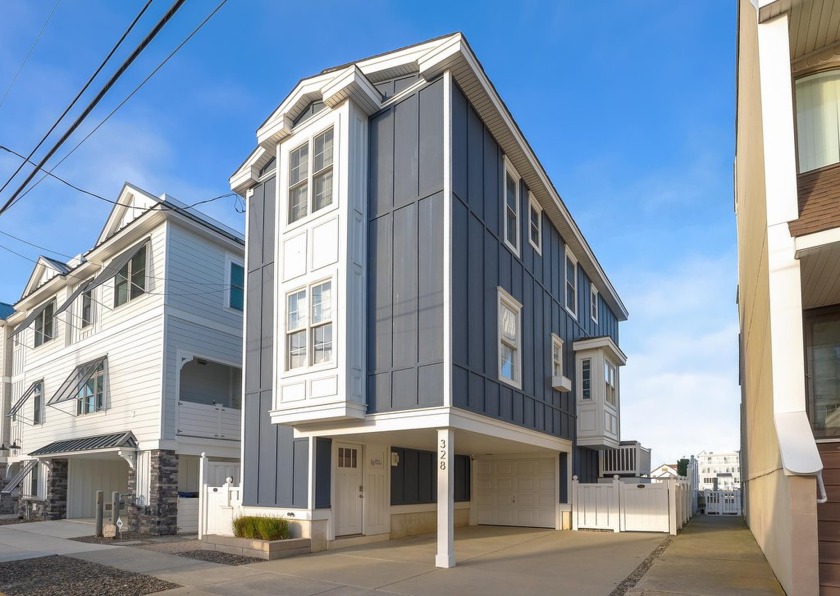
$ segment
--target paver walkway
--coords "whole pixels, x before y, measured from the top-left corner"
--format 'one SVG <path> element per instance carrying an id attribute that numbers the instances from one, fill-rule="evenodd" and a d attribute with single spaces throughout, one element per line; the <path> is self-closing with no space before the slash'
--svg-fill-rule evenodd
<path id="1" fill-rule="evenodd" d="M 685 595 L 785 595 L 767 561 L 742 517 L 698 515 L 688 524 L 634 588 L 627 592 L 627 596 L 676 594 Z"/>

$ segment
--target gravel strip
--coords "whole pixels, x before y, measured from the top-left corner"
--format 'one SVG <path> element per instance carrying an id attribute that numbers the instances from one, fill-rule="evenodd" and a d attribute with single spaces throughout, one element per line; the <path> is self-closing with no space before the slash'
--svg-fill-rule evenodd
<path id="1" fill-rule="evenodd" d="M 637 568 L 610 593 L 610 596 L 624 596 L 625 593 L 635 586 L 648 571 L 654 563 L 664 552 L 672 542 L 674 538 L 673 536 L 668 536 Z"/>
<path id="2" fill-rule="evenodd" d="M 181 586 L 150 576 L 121 570 L 111 567 L 64 556 L 50 556 L 0 563 L 0 592 L 9 596 L 23 595 L 40 596 L 109 596 L 118 594 L 122 596 L 138 596 L 175 588 Z"/>
<path id="3" fill-rule="evenodd" d="M 192 550 L 176 553 L 180 556 L 209 562 L 235 566 L 244 565 L 261 562 L 264 562 L 264 559 L 226 553 L 220 551 L 208 550 Z"/>

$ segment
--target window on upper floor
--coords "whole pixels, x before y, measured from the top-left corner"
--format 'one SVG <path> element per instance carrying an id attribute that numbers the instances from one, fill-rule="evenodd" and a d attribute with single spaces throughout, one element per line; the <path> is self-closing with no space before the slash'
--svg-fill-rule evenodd
<path id="1" fill-rule="evenodd" d="M 521 313 L 522 305 L 503 289 L 498 287 L 498 331 L 499 353 L 499 378 L 517 387 L 521 387 Z"/>
<path id="2" fill-rule="evenodd" d="M 79 318 L 79 325 L 80 329 L 84 329 L 92 325 L 94 320 L 94 303 L 92 294 L 93 290 L 85 290 L 81 295 Z"/>
<path id="3" fill-rule="evenodd" d="M 818 73 L 798 79 L 795 83 L 797 138 L 799 172 L 805 172 L 840 162 L 840 115 L 838 111 L 840 104 L 840 70 L 831 70 Z"/>
<path id="4" fill-rule="evenodd" d="M 42 424 L 44 421 L 44 407 L 45 409 L 43 390 L 43 382 L 41 381 L 36 383 L 32 394 L 33 404 L 33 424 Z"/>
<path id="5" fill-rule="evenodd" d="M 840 309 L 833 307 L 811 311 L 805 311 L 804 315 L 806 364 L 805 378 L 808 397 L 808 411 L 814 434 L 817 438 L 840 437 Z"/>
<path id="6" fill-rule="evenodd" d="M 53 298 L 42 311 L 38 315 L 34 321 L 34 343 L 35 347 L 39 346 L 54 339 L 55 335 L 55 317 L 54 317 L 56 302 Z"/>
<path id="7" fill-rule="evenodd" d="M 563 341 L 556 335 L 552 333 L 552 377 L 559 377 L 563 376 L 563 356 L 562 352 L 563 346 Z"/>
<path id="8" fill-rule="evenodd" d="M 332 204 L 333 200 L 333 185 L 334 135 L 333 128 L 331 127 L 289 152 L 288 223 L 293 223 Z"/>
<path id="9" fill-rule="evenodd" d="M 531 192 L 529 192 L 529 242 L 539 255 L 541 253 L 541 225 L 542 209 Z"/>
<path id="10" fill-rule="evenodd" d="M 240 311 L 244 311 L 244 267 L 240 262 L 229 261 L 229 271 L 228 298 L 227 303 L 228 307 Z"/>
<path id="11" fill-rule="evenodd" d="M 604 366 L 605 391 L 606 402 L 614 406 L 617 406 L 617 394 L 616 371 L 616 367 L 606 360 Z"/>
<path id="12" fill-rule="evenodd" d="M 598 297 L 599 294 L 597 289 L 596 289 L 593 284 L 590 288 L 590 317 L 593 322 L 598 323 L 599 314 Z"/>
<path id="13" fill-rule="evenodd" d="M 519 254 L 519 183 L 520 177 L 505 155 L 504 182 L 503 188 L 504 206 L 504 243 L 518 256 Z"/>
<path id="14" fill-rule="evenodd" d="M 565 256 L 565 308 L 573 317 L 577 318 L 577 269 L 578 265 L 577 260 L 569 249 L 566 247 Z"/>
<path id="15" fill-rule="evenodd" d="M 287 294 L 286 361 L 287 371 L 331 362 L 333 358 L 333 325 L 332 282 L 328 280 L 319 282 Z"/>
<path id="16" fill-rule="evenodd" d="M 77 415 L 85 415 L 105 410 L 105 393 L 106 369 L 105 362 L 100 362 L 99 364 L 91 374 L 83 369 L 78 371 L 79 378 L 76 398 L 77 404 Z"/>
<path id="17" fill-rule="evenodd" d="M 140 296 L 146 292 L 147 247 L 143 246 L 136 253 L 120 270 L 115 276 L 114 299 L 114 306 L 118 307 Z"/>
<path id="18" fill-rule="evenodd" d="M 581 359 L 581 380 L 580 387 L 581 399 L 588 400 L 592 399 L 591 370 L 591 359 Z"/>

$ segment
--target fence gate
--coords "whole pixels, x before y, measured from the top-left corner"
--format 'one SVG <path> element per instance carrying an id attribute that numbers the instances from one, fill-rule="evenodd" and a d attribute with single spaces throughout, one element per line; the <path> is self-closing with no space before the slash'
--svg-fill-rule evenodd
<path id="1" fill-rule="evenodd" d="M 649 532 L 669 532 L 669 500 L 668 492 L 669 488 L 667 483 L 643 483 L 637 484 L 623 483 L 621 487 L 622 507 L 621 530 L 626 531 Z"/>
<path id="2" fill-rule="evenodd" d="M 708 490 L 704 491 L 704 495 L 706 504 L 706 514 L 731 515 L 741 515 L 740 498 L 740 490 L 737 489 L 732 491 L 726 491 L 720 490 L 716 491 Z"/>

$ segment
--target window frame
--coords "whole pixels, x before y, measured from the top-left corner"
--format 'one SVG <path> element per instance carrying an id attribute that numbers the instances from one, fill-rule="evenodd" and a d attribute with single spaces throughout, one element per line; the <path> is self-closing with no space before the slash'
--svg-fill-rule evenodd
<path id="1" fill-rule="evenodd" d="M 502 172 L 501 196 L 502 218 L 502 235 L 504 244 L 518 257 L 520 256 L 520 206 L 521 200 L 520 186 L 521 178 L 508 157 L 504 154 L 504 166 Z M 514 182 L 515 186 L 515 212 L 513 213 L 514 223 L 514 243 L 510 243 L 509 236 L 508 221 L 507 178 L 509 175 Z"/>
<path id="2" fill-rule="evenodd" d="M 337 308 L 337 292 L 335 275 L 318 279 L 285 291 L 283 307 L 283 372 L 287 375 L 292 375 L 334 367 L 337 362 L 336 352 Z M 330 304 L 329 313 L 327 317 L 314 322 L 312 297 L 314 289 L 324 285 L 329 283 L 330 289 Z M 289 298 L 301 292 L 305 293 L 302 300 L 305 313 L 305 320 L 301 326 L 290 328 L 289 321 Z M 330 327 L 329 358 L 325 360 L 315 361 L 316 348 L 315 335 L 316 331 Z M 304 364 L 295 367 L 291 367 L 291 336 L 304 333 Z"/>
<path id="3" fill-rule="evenodd" d="M 285 162 L 283 186 L 285 190 L 285 198 L 283 202 L 285 215 L 285 223 L 287 228 L 295 227 L 320 215 L 327 213 L 337 207 L 338 199 L 337 195 L 339 138 L 338 123 L 337 119 L 333 119 L 327 125 L 317 128 L 313 133 L 303 134 L 285 151 Z M 314 170 L 315 152 L 315 140 L 330 131 L 332 132 L 332 158 L 330 164 L 317 171 Z M 313 209 L 315 195 L 314 180 L 330 171 L 332 178 L 330 193 L 330 203 L 318 209 Z M 307 172 L 305 178 L 291 183 L 291 157 L 293 153 L 299 150 L 305 146 L 307 147 Z M 292 220 L 292 204 L 290 199 L 292 190 L 306 185 L 306 213 L 298 218 Z M 313 116 L 316 116 L 326 110 L 322 110 Z"/>
<path id="4" fill-rule="evenodd" d="M 149 273 L 150 265 L 150 257 L 149 244 L 147 241 L 116 274 L 114 278 L 113 290 L 114 294 L 113 301 L 115 309 L 130 303 L 149 293 L 150 289 L 149 285 L 150 277 Z M 138 289 L 142 290 L 135 295 L 134 292 L 136 286 L 134 279 L 138 273 L 134 269 L 134 260 L 142 253 L 144 257 L 143 276 L 143 287 Z M 124 301 L 120 302 L 119 300 L 120 276 L 124 279 L 127 284 L 127 293 Z M 126 270 L 126 274 L 122 273 Z"/>
<path id="5" fill-rule="evenodd" d="M 95 288 L 84 290 L 79 296 L 78 305 L 78 331 L 83 332 L 88 330 L 94 326 L 96 315 L 95 302 L 93 295 Z M 86 301 L 88 301 L 87 308 L 89 309 L 88 318 L 85 318 Z M 88 284 L 93 280 L 91 279 L 81 283 Z"/>
<path id="6" fill-rule="evenodd" d="M 816 440 L 837 438 L 840 434 L 840 427 L 816 427 L 816 412 L 817 408 L 816 393 L 816 387 L 817 375 L 815 371 L 814 349 L 814 325 L 821 322 L 840 321 L 840 306 L 833 305 L 828 307 L 804 310 L 802 314 L 804 333 L 806 402 L 808 419 Z M 840 404 L 832 412 L 840 411 Z"/>
<path id="7" fill-rule="evenodd" d="M 107 411 L 107 361 L 103 361 L 83 384 L 79 383 L 76 388 L 76 396 L 73 398 L 76 403 L 76 417 L 87 416 Z M 83 396 L 82 391 L 87 387 L 89 383 L 93 383 L 94 390 L 91 396 Z M 93 409 L 84 412 L 83 404 L 87 400 L 93 397 Z M 101 393 L 97 391 L 97 379 L 101 377 Z"/>
<path id="8" fill-rule="evenodd" d="M 551 335 L 552 344 L 551 357 L 551 367 L 552 377 L 564 377 L 563 348 L 563 341 L 557 334 L 553 333 Z M 559 361 L 557 357 L 559 354 Z"/>
<path id="9" fill-rule="evenodd" d="M 590 285 L 590 317 L 593 322 L 597 324 L 599 321 L 599 306 L 598 299 L 599 293 L 597 289 L 594 285 Z"/>
<path id="10" fill-rule="evenodd" d="M 528 216 L 528 239 L 531 246 L 533 247 L 537 254 L 542 255 L 542 215 L 543 209 L 529 189 L 528 194 L 529 203 Z M 537 239 L 536 244 L 533 240 L 532 233 L 536 226 Z M 533 218 L 536 214 L 536 225 L 535 227 Z"/>
<path id="11" fill-rule="evenodd" d="M 57 328 L 55 324 L 55 319 L 56 299 L 53 297 L 36 317 L 33 322 L 33 346 L 37 348 L 55 339 L 57 334 Z M 49 320 L 47 318 L 47 311 L 50 311 Z M 49 322 L 49 335 L 46 328 Z"/>
<path id="12" fill-rule="evenodd" d="M 605 405 L 609 405 L 614 408 L 618 408 L 618 367 L 613 364 L 609 359 L 604 358 L 604 380 L 605 386 L 604 401 Z"/>
<path id="13" fill-rule="evenodd" d="M 593 358 L 588 357 L 579 359 L 580 364 L 579 393 L 579 399 L 583 401 L 592 402 L 594 397 L 594 388 L 592 382 L 592 368 Z M 584 378 L 588 375 L 588 379 Z M 586 386 L 588 380 L 588 387 Z"/>
<path id="14" fill-rule="evenodd" d="M 578 318 L 578 303 L 579 295 L 578 291 L 579 287 L 578 272 L 578 261 L 567 245 L 565 249 L 564 270 L 564 306 L 567 312 L 572 315 L 576 321 Z M 571 260 L 574 272 L 573 276 L 574 284 L 572 288 L 574 292 L 574 296 L 572 306 L 569 305 L 569 264 Z"/>
<path id="15" fill-rule="evenodd" d="M 37 389 L 32 393 L 33 407 L 33 425 L 41 425 L 45 423 L 45 415 L 46 407 L 44 385 L 44 380 L 42 379 L 37 382 Z"/>
<path id="16" fill-rule="evenodd" d="M 522 326 L 521 322 L 523 305 L 503 288 L 497 287 L 497 327 L 498 375 L 499 380 L 518 389 L 522 388 Z M 503 307 L 514 313 L 516 325 L 516 336 L 514 342 L 506 341 L 505 335 L 502 328 L 502 318 Z M 503 374 L 503 368 L 504 362 L 502 348 L 504 344 L 513 351 L 513 377 L 508 377 Z"/>
<path id="17" fill-rule="evenodd" d="M 243 260 L 226 254 L 225 265 L 225 282 L 224 305 L 225 309 L 232 312 L 243 314 L 245 307 L 245 289 L 247 276 L 246 274 Z M 233 279 L 233 266 L 239 267 L 242 271 L 242 285 L 241 289 L 242 301 L 242 308 L 237 308 L 231 304 L 234 294 L 233 289 L 240 286 L 234 286 Z"/>

